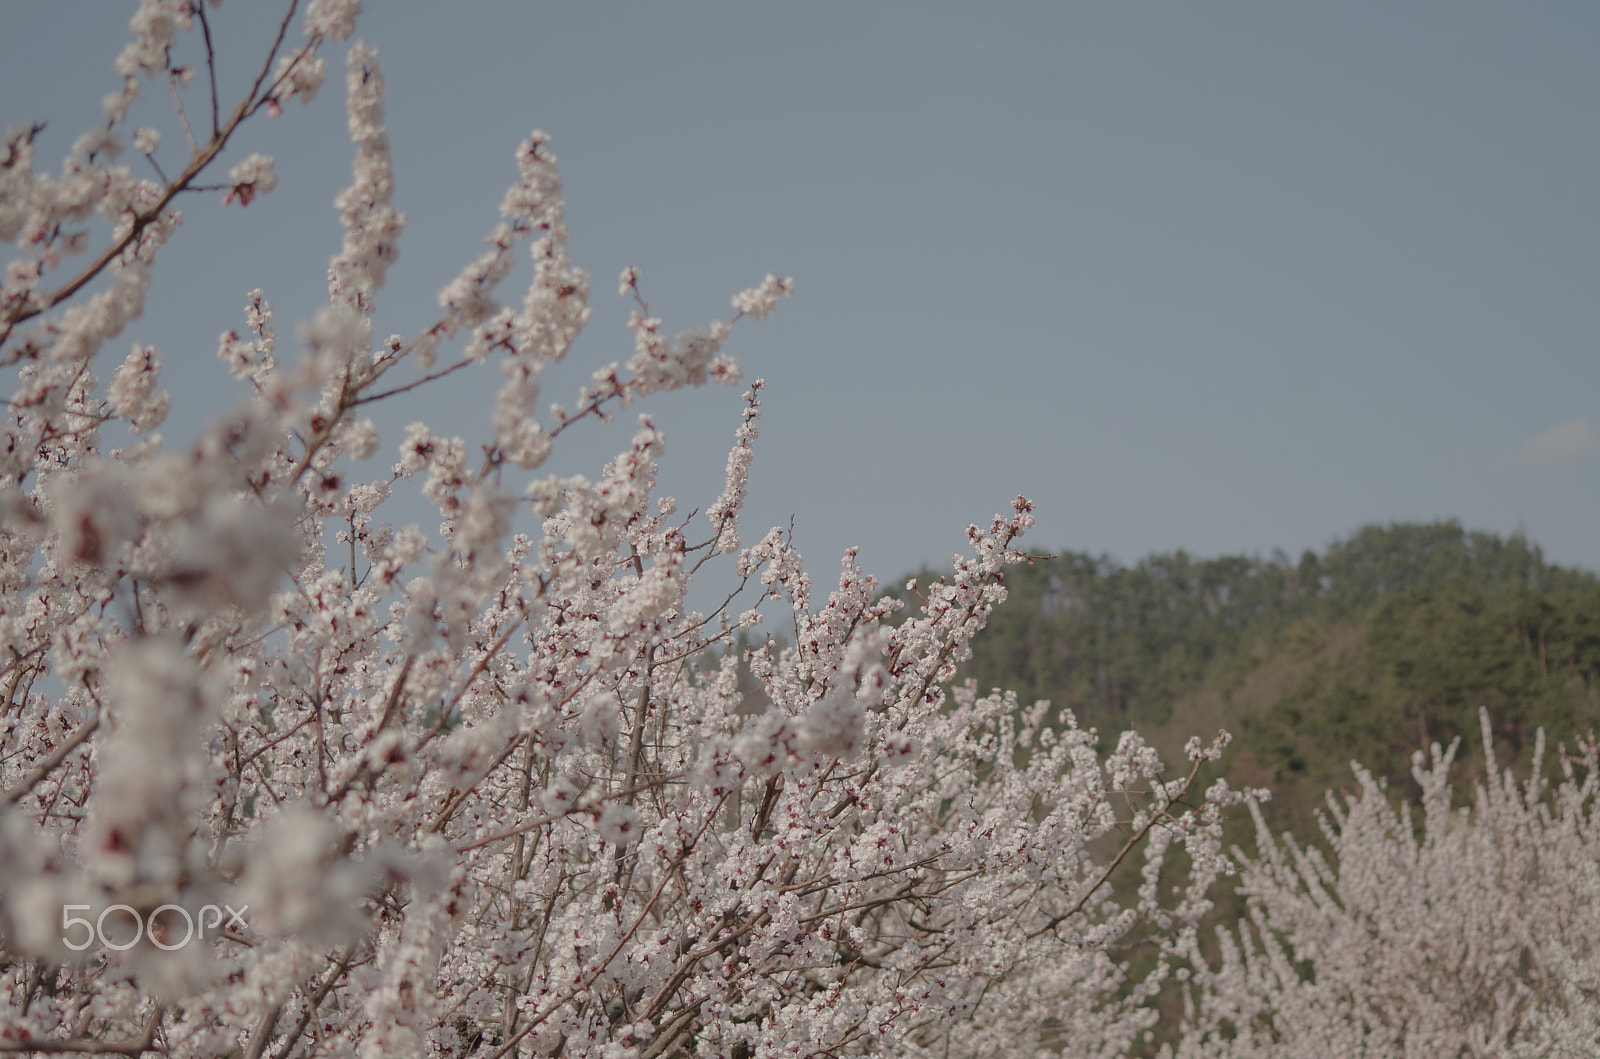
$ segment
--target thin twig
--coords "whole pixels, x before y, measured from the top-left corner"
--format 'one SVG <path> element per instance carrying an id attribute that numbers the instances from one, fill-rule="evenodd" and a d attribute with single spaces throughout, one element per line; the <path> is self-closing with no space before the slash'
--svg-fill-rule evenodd
<path id="1" fill-rule="evenodd" d="M 206 49 L 212 121 L 212 136 L 216 136 L 220 130 L 220 114 L 215 53 L 210 27 L 204 3 L 194 5 L 200 21 Z"/>
<path id="2" fill-rule="evenodd" d="M 451 374 L 474 363 L 471 359 L 464 359 L 447 368 L 437 371 L 411 382 L 380 393 L 366 395 L 344 403 L 343 407 L 352 408 L 401 394 Z"/>

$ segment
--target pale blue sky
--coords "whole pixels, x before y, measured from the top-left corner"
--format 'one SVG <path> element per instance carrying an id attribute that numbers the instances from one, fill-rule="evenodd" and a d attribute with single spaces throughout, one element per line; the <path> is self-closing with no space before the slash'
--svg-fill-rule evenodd
<path id="1" fill-rule="evenodd" d="M 432 3 L 375 0 L 357 31 L 381 49 L 406 233 L 376 330 L 413 333 L 493 222 L 516 142 L 535 126 L 551 133 L 566 185 L 574 259 L 593 274 L 595 318 L 568 371 L 550 374 L 546 399 L 566 401 L 591 368 L 630 352 L 616 273 L 635 263 L 653 308 L 674 332 L 728 313 L 728 297 L 772 272 L 795 277 L 798 292 L 766 322 L 738 328 L 731 350 L 769 384 L 745 537 L 796 516 L 797 540 L 822 583 L 848 544 L 886 579 L 959 550 L 967 522 L 984 522 L 1020 491 L 1039 502 L 1035 547 L 1106 551 L 1126 560 L 1180 546 L 1200 555 L 1314 548 L 1367 522 L 1451 517 L 1504 534 L 1523 526 L 1554 560 L 1600 569 L 1600 291 L 1599 4 L 1582 2 L 1288 3 Z M 200 409 L 229 400 L 231 382 L 213 359 L 217 333 L 241 325 L 245 290 L 265 287 L 286 340 L 317 304 L 338 233 L 331 201 L 349 173 L 339 77 L 312 104 L 246 131 L 229 163 L 254 149 L 278 154 L 279 190 L 243 211 L 193 196 L 144 320 L 108 351 L 120 359 L 134 337 L 162 348 L 178 402 Z M 0 101 L 6 123 L 49 119 L 40 154 L 50 168 L 98 110 L 131 3 L 8 0 L 0 9 Z M 646 402 L 668 444 L 663 482 L 686 510 L 714 500 L 739 410 L 737 392 L 719 390 Z M 272 2 L 231 0 L 215 16 L 223 57 L 254 63 Z M 391 414 L 466 432 L 493 393 L 494 377 Z M 590 431 L 559 467 L 593 472 L 626 435 Z"/>

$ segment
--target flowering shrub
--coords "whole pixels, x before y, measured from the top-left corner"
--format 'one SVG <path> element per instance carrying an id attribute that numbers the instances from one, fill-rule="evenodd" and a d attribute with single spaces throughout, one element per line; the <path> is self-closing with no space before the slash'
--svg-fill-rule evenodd
<path id="1" fill-rule="evenodd" d="M 370 46 L 348 46 L 346 84 L 355 176 L 337 200 L 345 239 L 329 266 L 329 298 L 292 354 L 281 349 L 267 296 L 247 294 L 244 330 L 223 335 L 217 354 L 240 382 L 240 401 L 184 448 L 163 441 L 162 352 L 139 344 L 107 374 L 101 351 L 139 316 L 161 246 L 179 233 L 178 197 L 201 192 L 246 209 L 278 183 L 271 157 L 249 152 L 218 183 L 202 184 L 252 119 L 318 93 L 330 49 L 353 34 L 357 0 L 309 0 L 296 46 L 292 3 L 247 95 L 230 110 L 219 100 L 211 12 L 193 0 L 140 0 L 102 125 L 78 138 L 57 177 L 34 169 L 35 128 L 11 129 L 0 162 L 0 234 L 15 244 L 0 296 L 0 364 L 16 372 L 0 442 L 0 1050 L 244 1057 L 473 1055 L 702 1056 L 1116 1054 L 1149 1027 L 1148 998 L 1205 909 L 1227 786 L 1190 798 L 1198 769 L 1221 748 L 1190 744 L 1191 768 L 1172 780 L 1147 745 L 1129 734 L 1102 760 L 1090 732 L 1044 728 L 1044 710 L 949 684 L 971 638 L 1004 595 L 1003 572 L 1034 517 L 1026 499 L 969 537 L 971 549 L 901 622 L 850 553 L 825 600 L 778 529 L 746 546 L 739 525 L 763 384 L 747 388 L 722 493 L 698 519 L 653 492 L 664 437 L 647 418 L 597 478 L 539 473 L 560 437 L 662 391 L 741 378 L 726 346 L 736 321 L 766 317 L 792 285 L 774 276 L 733 298 L 734 316 L 670 339 L 626 270 L 633 354 L 598 370 L 568 408 L 537 414 L 541 376 L 589 322 L 589 277 L 569 261 L 555 158 L 544 134 L 525 139 L 485 252 L 441 288 L 437 320 L 414 336 L 375 340 L 377 297 L 400 243 L 380 67 Z M 481 438 L 407 427 L 391 474 L 355 478 L 383 442 L 367 407 L 492 363 L 501 381 Z M 173 160 L 156 129 L 132 131 L 141 166 L 118 165 L 129 109 L 147 80 L 170 82 L 188 149 Z M 709 614 L 687 609 L 685 587 L 710 563 L 737 589 Z M 1138 929 L 1155 938 L 1154 972 L 1132 981 L 1111 946 Z M 439 510 L 438 534 L 382 520 L 412 490 Z M 519 307 L 497 295 L 524 247 L 534 274 Z M 1129 857 L 1143 857 L 1143 884 L 1119 902 L 1107 879 Z M 1181 845 L 1191 866 L 1178 882 L 1162 863 Z M 768 619 L 784 634 L 736 651 Z"/>
<path id="2" fill-rule="evenodd" d="M 1197 952 L 1186 1036 L 1175 1052 L 1179 1057 L 1391 1057 L 1592 1056 L 1600 1046 L 1600 789 L 1593 743 L 1561 761 L 1563 778 L 1554 784 L 1538 770 L 1523 782 L 1494 765 L 1487 714 L 1483 715 L 1486 777 L 1473 788 L 1471 805 L 1453 809 L 1449 773 L 1458 745 L 1415 757 L 1414 774 L 1423 792 L 1419 820 L 1391 803 L 1385 786 L 1358 767 L 1358 792 L 1329 802 L 1327 853 L 1273 838 L 1257 814 L 1259 854 L 1241 869 L 1241 886 L 1252 902 L 1249 920 L 1221 933 L 1221 959 L 1208 964 Z M 1534 760 L 1545 756 L 1542 732 Z"/>

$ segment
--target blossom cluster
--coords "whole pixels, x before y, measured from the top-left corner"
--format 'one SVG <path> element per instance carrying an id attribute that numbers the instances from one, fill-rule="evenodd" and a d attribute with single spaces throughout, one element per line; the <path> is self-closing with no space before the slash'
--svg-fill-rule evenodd
<path id="1" fill-rule="evenodd" d="M 560 435 L 655 394 L 741 376 L 727 347 L 738 320 L 765 318 L 794 286 L 773 276 L 733 299 L 734 316 L 669 338 L 628 270 L 633 354 L 598 370 L 572 407 L 538 420 L 539 379 L 590 320 L 588 276 L 569 260 L 560 182 L 546 135 L 528 136 L 485 252 L 442 286 L 439 317 L 415 335 L 374 341 L 374 313 L 402 232 L 376 50 L 355 41 L 346 55 L 353 180 L 337 200 L 344 238 L 329 267 L 329 301 L 285 352 L 263 291 L 246 294 L 244 330 L 223 335 L 217 353 L 242 385 L 238 404 L 181 447 L 155 433 L 169 411 L 159 350 L 137 343 L 102 385 L 94 364 L 138 315 L 159 249 L 178 232 L 177 196 L 191 193 L 252 116 L 317 92 L 327 47 L 353 34 L 355 0 L 311 0 L 298 48 L 274 41 L 246 98 L 206 122 L 180 111 L 190 153 L 177 176 L 142 179 L 113 163 L 142 80 L 219 90 L 208 7 L 186 0 L 140 0 L 105 126 L 78 140 L 59 179 L 33 171 L 34 130 L 13 130 L 0 163 L 0 234 L 17 245 L 0 296 L 0 363 L 17 371 L 0 438 L 0 1050 L 215 1056 L 766 1057 L 880 1054 L 1005 1057 L 1050 1048 L 1114 1055 L 1155 1019 L 1146 1002 L 1192 941 L 1217 871 L 1221 811 L 1242 798 L 1222 784 L 1199 796 L 1196 776 L 1218 748 L 1195 746 L 1176 777 L 1132 734 L 1102 758 L 1093 732 L 1046 725 L 1047 708 L 952 682 L 1034 520 L 1028 500 L 968 534 L 970 549 L 908 615 L 848 553 L 825 601 L 781 529 L 744 548 L 739 535 L 763 382 L 750 386 L 708 529 L 655 490 L 666 437 L 649 416 L 598 476 L 537 474 Z M 458 437 L 418 421 L 390 439 L 393 472 L 367 482 L 354 474 L 385 442 L 364 409 L 494 361 L 502 379 L 485 437 Z M 157 923 L 162 912 L 227 905 L 245 920 L 178 947 L 164 925 L 125 947 L 75 951 L 60 931 L 66 907 Z M 270 157 L 250 152 L 213 189 L 246 209 L 277 181 Z M 394 496 L 412 489 L 439 510 L 438 535 L 384 521 Z M 687 605 L 690 580 L 710 561 L 732 590 L 709 614 Z M 498 299 L 526 244 L 532 277 L 519 309 Z M 69 279 L 54 275 L 68 257 L 90 254 L 92 210 L 108 220 L 106 243 Z M 1128 858 L 1143 859 L 1143 885 L 1119 897 L 1111 875 Z M 182 31 L 199 27 L 205 60 L 181 66 Z M 1116 947 L 1151 926 L 1141 972 Z M 134 143 L 154 161 L 161 139 L 141 130 Z"/>

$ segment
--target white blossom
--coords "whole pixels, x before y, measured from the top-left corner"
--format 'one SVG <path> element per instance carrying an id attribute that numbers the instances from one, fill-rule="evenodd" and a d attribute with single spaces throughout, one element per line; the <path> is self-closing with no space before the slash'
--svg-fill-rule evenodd
<path id="1" fill-rule="evenodd" d="M 107 393 L 107 400 L 112 412 L 125 421 L 136 431 L 144 432 L 159 426 L 165 418 L 171 403 L 170 394 L 154 390 L 161 368 L 160 358 L 153 347 L 136 345 L 125 361 L 113 373 Z"/>
<path id="2" fill-rule="evenodd" d="M 277 177 L 273 169 L 274 161 L 271 156 L 255 152 L 229 170 L 229 190 L 224 199 L 225 204 L 237 200 L 241 206 L 248 206 L 257 195 L 269 193 L 276 187 Z"/>
<path id="3" fill-rule="evenodd" d="M 361 10 L 361 0 L 310 0 L 306 8 L 305 27 L 307 35 L 323 35 L 340 42 L 346 40 L 354 30 L 355 21 Z"/>
<path id="4" fill-rule="evenodd" d="M 769 273 L 761 285 L 741 292 L 733 298 L 733 306 L 741 314 L 760 320 L 765 319 L 775 307 L 779 298 L 791 296 L 795 287 L 792 278 L 781 279 Z"/>
<path id="5" fill-rule="evenodd" d="M 389 143 L 384 123 L 385 87 L 374 47 L 362 42 L 352 47 L 347 58 L 347 108 L 349 135 L 356 146 L 352 183 L 335 198 L 344 229 L 343 246 L 329 263 L 329 298 L 369 311 L 371 298 L 398 256 L 398 240 L 405 223 L 404 214 L 391 205 L 394 180 Z M 349 34 L 348 22 L 360 8 L 355 0 L 314 0 L 308 11 L 308 26 L 341 40 Z"/>
<path id="6" fill-rule="evenodd" d="M 768 315 L 793 284 L 773 277 L 733 298 L 734 316 L 675 332 L 644 301 L 637 269 L 621 274 L 633 349 L 539 419 L 547 366 L 566 357 L 590 318 L 588 274 L 571 260 L 563 191 L 548 135 L 527 135 L 482 252 L 440 274 L 439 309 L 408 333 L 375 343 L 377 303 L 402 234 L 376 52 L 360 42 L 346 48 L 347 126 L 356 151 L 350 183 L 335 199 L 343 238 L 328 266 L 329 299 L 280 351 L 272 304 L 242 276 L 244 323 L 220 336 L 216 352 L 238 384 L 190 441 L 162 438 L 161 355 L 142 343 L 107 365 L 102 348 L 138 319 L 184 188 L 217 187 L 243 206 L 277 183 L 271 157 L 249 150 L 256 117 L 317 93 L 329 50 L 354 33 L 354 0 L 311 0 L 303 44 L 236 79 L 219 44 L 220 83 L 256 86 L 217 113 L 229 174 L 188 106 L 197 170 L 163 184 L 113 164 L 122 131 L 98 123 L 77 141 L 59 177 L 35 174 L 29 129 L 9 132 L 0 172 L 0 235 L 17 245 L 0 298 L 0 365 L 17 372 L 0 440 L 0 945 L 0 1048 L 159 1050 L 178 1059 L 461 1055 L 611 1057 L 1037 1054 L 1043 1036 L 1066 1055 L 1127 1052 L 1156 1017 L 1146 1001 L 1189 952 L 1221 854 L 1221 814 L 1241 792 L 1168 773 L 1154 749 L 1132 734 L 1102 758 L 1093 732 L 1045 725 L 1046 709 L 955 682 L 971 641 L 1005 597 L 1003 577 L 1034 517 L 1028 500 L 968 532 L 969 548 L 909 615 L 847 551 L 831 588 L 817 585 L 783 529 L 740 538 L 763 382 L 728 412 L 734 436 L 719 494 L 681 504 L 656 495 L 667 433 L 648 415 L 617 436 L 605 467 L 539 472 L 578 421 L 602 431 L 624 405 L 691 385 L 738 382 L 737 329 Z M 105 111 L 120 124 L 148 75 L 184 88 L 204 9 L 182 0 L 141 0 Z M 126 949 L 80 954 L 61 941 L 64 909 L 233 909 L 188 949 L 165 952 L 166 926 Z M 450 418 L 435 381 L 457 371 L 496 386 L 482 420 Z M 420 398 L 386 475 L 356 465 L 381 450 L 379 403 Z M 1131 829 L 1146 857 L 1146 888 L 1131 896 L 1109 887 L 1109 855 Z M 498 294 L 525 243 L 533 277 L 519 305 Z M 706 614 L 689 609 L 701 569 L 728 584 Z M 56 297 L 64 257 L 83 254 L 93 280 Z M 439 510 L 437 533 L 412 524 L 419 500 Z M 1154 939 L 1136 964 L 1121 950 L 1142 932 Z M 144 128 L 132 140 L 146 154 L 160 145 Z"/>

